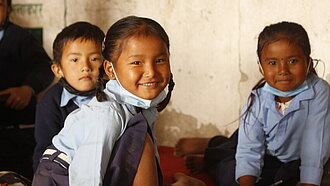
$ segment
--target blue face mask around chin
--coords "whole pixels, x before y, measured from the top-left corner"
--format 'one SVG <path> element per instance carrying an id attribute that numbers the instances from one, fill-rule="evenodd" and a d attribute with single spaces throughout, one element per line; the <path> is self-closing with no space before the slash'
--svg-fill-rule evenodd
<path id="1" fill-rule="evenodd" d="M 293 90 L 287 91 L 282 91 L 272 87 L 266 82 L 263 88 L 263 90 L 264 90 L 276 96 L 283 97 L 291 97 L 296 95 L 308 89 L 309 87 L 306 80 L 300 85 L 300 86 Z"/>
<path id="2" fill-rule="evenodd" d="M 155 98 L 151 100 L 144 99 L 137 96 L 136 96 L 128 91 L 123 87 L 122 87 L 118 81 L 115 81 L 120 85 L 121 89 L 121 99 L 126 103 L 145 109 L 147 109 L 151 107 L 155 107 L 156 106 L 166 98 L 166 94 L 165 91 L 160 92 L 160 94 Z"/>
<path id="3" fill-rule="evenodd" d="M 137 96 L 133 94 L 124 88 L 121 84 L 114 70 L 114 74 L 116 78 L 116 80 L 111 80 L 108 82 L 112 85 L 111 86 L 118 90 L 119 88 L 119 93 L 121 101 L 144 109 L 148 109 L 148 108 L 157 106 L 160 103 L 165 99 L 167 94 L 164 90 L 160 92 L 158 96 L 155 98 L 151 100 L 144 99 Z M 111 92 L 111 87 L 110 90 Z"/>

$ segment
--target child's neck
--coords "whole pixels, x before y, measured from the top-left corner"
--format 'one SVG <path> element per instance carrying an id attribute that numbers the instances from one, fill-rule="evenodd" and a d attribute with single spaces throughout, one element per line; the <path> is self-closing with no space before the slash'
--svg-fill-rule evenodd
<path id="1" fill-rule="evenodd" d="M 275 99 L 277 102 L 284 103 L 289 101 L 293 99 L 294 97 L 295 96 L 289 97 L 282 97 L 276 96 Z"/>

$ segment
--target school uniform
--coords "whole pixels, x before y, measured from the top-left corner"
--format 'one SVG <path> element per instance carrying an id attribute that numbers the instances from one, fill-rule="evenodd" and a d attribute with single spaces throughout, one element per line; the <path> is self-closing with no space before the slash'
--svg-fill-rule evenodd
<path id="1" fill-rule="evenodd" d="M 51 141 L 54 136 L 57 135 L 64 126 L 64 122 L 66 118 L 73 110 L 77 109 L 80 105 L 88 103 L 92 98 L 94 96 L 79 96 L 69 93 L 59 82 L 49 89 L 38 103 L 37 106 L 36 121 L 35 128 L 35 132 L 36 146 L 34 152 L 34 162 L 33 167 L 35 171 L 39 163 L 41 157 L 43 153 L 52 142 Z"/>
<path id="2" fill-rule="evenodd" d="M 121 88 L 116 80 L 110 80 L 106 85 L 105 91 L 108 100 L 103 102 L 98 102 L 94 97 L 87 105 L 83 105 L 78 109 L 74 111 L 68 116 L 64 126 L 60 133 L 53 138 L 53 144 L 56 149 L 67 156 L 69 180 L 69 185 L 97 185 L 102 184 L 103 179 L 107 169 L 109 160 L 115 147 L 115 143 L 123 136 L 126 130 L 130 128 L 128 124 L 131 119 L 138 114 L 137 105 L 128 104 L 126 97 L 124 96 Z M 147 109 L 142 109 L 142 114 L 146 121 L 144 131 L 147 131 L 147 128 L 151 128 L 158 115 L 157 109 L 153 106 Z M 135 135 L 137 139 L 144 139 L 140 142 L 133 140 L 132 143 L 133 147 L 139 147 L 134 149 L 140 150 L 141 145 L 143 147 L 146 132 Z M 34 183 L 42 179 L 42 175 L 46 170 L 39 169 L 44 162 L 49 162 L 46 157 L 45 161 L 42 160 L 35 174 Z M 157 153 L 157 145 L 154 140 L 155 150 Z M 134 162 L 139 161 L 138 155 L 135 159 Z M 153 139 L 153 133 L 150 129 L 150 133 Z M 130 179 L 134 179 L 133 173 Z M 45 176 L 49 177 L 50 175 Z"/>
<path id="3" fill-rule="evenodd" d="M 323 168 L 329 157 L 330 153 L 330 116 L 329 112 L 330 108 L 330 88 L 328 83 L 312 74 L 307 77 L 308 89 L 295 96 L 291 101 L 286 111 L 282 115 L 278 110 L 274 95 L 267 91 L 262 87 L 252 92 L 255 96 L 252 108 L 245 117 L 243 115 L 239 129 L 237 153 L 236 154 L 236 180 L 240 177 L 246 175 L 252 175 L 258 178 L 259 183 L 267 179 L 263 176 L 264 170 L 270 161 L 280 162 L 279 167 L 288 163 L 292 164 L 297 167 L 298 173 L 298 178 L 301 183 L 307 183 L 320 185 L 323 173 Z M 296 176 L 294 171 L 285 171 L 288 173 L 281 176 L 276 176 L 274 172 L 272 177 L 267 177 L 269 181 L 264 183 L 271 184 L 278 181 L 286 181 Z M 293 177 L 285 178 L 289 173 L 293 173 Z M 269 161 L 265 159 L 268 156 L 275 158 Z"/>

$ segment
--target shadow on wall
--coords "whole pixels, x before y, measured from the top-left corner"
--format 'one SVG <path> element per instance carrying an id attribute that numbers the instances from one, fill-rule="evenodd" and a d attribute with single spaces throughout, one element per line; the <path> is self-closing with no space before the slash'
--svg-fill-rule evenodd
<path id="1" fill-rule="evenodd" d="M 160 114 L 160 116 L 156 122 L 155 129 L 157 140 L 159 145 L 168 146 L 174 146 L 179 138 L 186 137 L 212 137 L 216 135 L 221 135 L 228 136 L 230 132 L 226 130 L 220 132 L 216 125 L 211 123 L 207 124 L 199 124 L 196 118 L 192 116 L 177 112 L 174 110 L 170 111 L 166 110 Z"/>

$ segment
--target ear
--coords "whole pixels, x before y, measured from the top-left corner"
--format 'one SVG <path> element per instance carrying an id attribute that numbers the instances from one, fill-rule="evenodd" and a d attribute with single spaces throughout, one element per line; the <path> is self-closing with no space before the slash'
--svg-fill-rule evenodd
<path id="1" fill-rule="evenodd" d="M 59 78 L 65 77 L 64 76 L 64 75 L 62 71 L 60 66 L 57 64 L 52 64 L 51 67 L 51 69 L 56 77 Z"/>
<path id="2" fill-rule="evenodd" d="M 116 78 L 114 74 L 113 64 L 109 61 L 107 60 L 105 60 L 103 66 L 105 72 L 109 78 L 111 80 L 115 80 Z"/>

